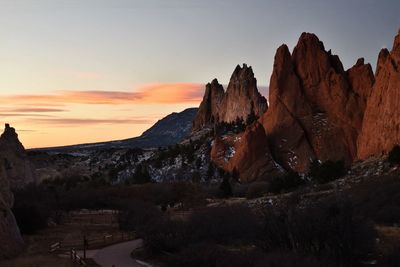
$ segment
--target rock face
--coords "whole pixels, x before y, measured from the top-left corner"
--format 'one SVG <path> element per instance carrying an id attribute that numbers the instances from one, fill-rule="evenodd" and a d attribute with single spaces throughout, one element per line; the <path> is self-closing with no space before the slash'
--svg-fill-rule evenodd
<path id="1" fill-rule="evenodd" d="M 369 65 L 364 65 L 363 60 L 359 60 L 355 66 L 346 72 L 343 67 L 338 57 L 325 50 L 323 43 L 313 34 L 303 32 L 291 56 L 287 46 L 283 45 L 277 50 L 269 91 L 269 101 L 270 107 L 261 120 L 272 148 L 272 154 L 278 162 L 287 169 L 292 169 L 298 171 L 305 171 L 312 159 L 328 160 L 343 160 L 349 164 L 355 157 L 357 152 L 356 141 L 361 128 L 366 99 L 370 93 L 373 80 L 372 72 Z"/>
<path id="2" fill-rule="evenodd" d="M 16 166 L 23 167 L 25 166 L 19 166 L 20 159 L 16 156 L 24 153 L 23 147 L 16 137 L 15 130 L 7 125 L 6 124 L 6 129 L 0 140 L 0 155 L 1 159 L 0 164 L 0 211 L 2 212 L 0 218 L 0 259 L 13 257 L 20 253 L 23 248 L 24 243 L 20 233 L 13 214 L 11 211 L 14 201 L 13 195 L 11 192 L 10 185 L 11 179 L 15 178 L 14 174 L 18 172 L 10 170 Z M 14 160 L 18 160 L 16 164 L 14 164 Z M 22 177 L 21 180 L 25 180 Z"/>
<path id="3" fill-rule="evenodd" d="M 139 147 L 143 148 L 150 147 L 161 147 L 170 145 L 174 145 L 181 142 L 183 140 L 191 133 L 193 120 L 198 110 L 197 108 L 188 108 L 183 111 L 178 113 L 174 112 L 175 113 L 170 114 L 158 121 L 150 128 L 144 132 L 141 136 L 125 140 L 119 141 L 119 145 L 124 145 L 128 147 Z"/>
<path id="4" fill-rule="evenodd" d="M 400 111 L 399 107 L 400 101 L 400 30 L 398 34 L 395 38 L 392 50 L 389 52 L 386 48 L 380 51 L 377 63 L 375 81 L 371 95 L 368 100 L 361 132 L 358 141 L 358 159 L 364 159 L 373 155 L 387 154 L 392 149 L 394 145 L 400 143 Z"/>
<path id="5" fill-rule="evenodd" d="M 245 132 L 234 136 L 217 137 L 214 141 L 211 151 L 211 160 L 218 166 L 229 172 L 233 172 L 233 170 L 237 170 L 240 176 L 240 182 L 251 182 L 257 179 L 266 179 L 274 176 L 280 174 L 282 169 L 273 159 L 269 150 L 264 128 L 259 122 L 255 122 L 255 123 L 247 127 Z"/>
<path id="6" fill-rule="evenodd" d="M 232 122 L 239 118 L 246 120 L 248 116 L 252 113 L 259 117 L 267 110 L 267 104 L 266 100 L 259 92 L 257 88 L 257 81 L 254 76 L 252 68 L 244 64 L 243 67 L 237 66 L 232 75 L 226 91 L 225 93 L 223 87 L 216 79 L 206 85 L 206 90 L 198 112 L 193 123 L 193 131 L 199 131 L 202 127 L 211 125 L 216 122 Z"/>
<path id="7" fill-rule="evenodd" d="M 207 84 L 206 87 L 204 96 L 197 113 L 193 122 L 193 131 L 197 131 L 210 124 L 215 122 L 219 120 L 220 107 L 225 94 L 223 87 L 216 78 L 212 82 Z"/>
<path id="8" fill-rule="evenodd" d="M 375 77 L 370 64 L 365 64 L 363 58 L 358 59 L 355 65 L 348 70 L 344 69 L 339 57 L 326 50 L 323 44 L 313 33 L 303 33 L 291 54 L 286 44 L 279 47 L 276 53 L 269 89 L 269 108 L 259 94 L 252 70 L 246 66 L 236 68 L 225 93 L 218 83 L 209 84 L 201 108 L 194 124 L 197 129 L 218 121 L 230 122 L 238 118 L 244 118 L 251 112 L 262 116 L 259 120 L 260 124 L 255 124 L 248 128 L 245 133 L 235 136 L 216 137 L 211 153 L 211 159 L 226 170 L 239 169 L 248 181 L 255 178 L 251 175 L 261 169 L 266 170 L 276 162 L 287 170 L 306 172 L 312 160 L 343 160 L 348 166 L 355 160 L 388 153 L 395 144 L 400 144 L 400 57 L 400 31 L 395 38 L 392 50 L 382 49 L 379 55 Z M 265 135 L 259 133 L 260 129 L 265 129 Z M 215 88 L 213 94 L 211 88 Z"/>
<path id="9" fill-rule="evenodd" d="M 15 129 L 6 124 L 4 132 L 0 138 L 0 161 L 4 164 L 6 176 L 7 176 L 10 183 L 11 188 L 17 188 L 22 187 L 30 183 L 35 182 L 36 178 L 35 173 L 31 165 L 31 163 L 23 146 L 19 140 Z"/>

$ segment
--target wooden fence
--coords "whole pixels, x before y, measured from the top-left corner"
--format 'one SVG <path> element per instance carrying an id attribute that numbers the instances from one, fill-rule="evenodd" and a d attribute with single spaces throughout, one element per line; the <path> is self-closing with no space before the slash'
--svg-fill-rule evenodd
<path id="1" fill-rule="evenodd" d="M 101 237 L 92 239 L 87 239 L 87 245 L 86 249 L 91 249 L 104 247 L 108 245 L 114 244 L 119 242 L 132 240 L 136 238 L 136 232 L 129 232 L 125 233 L 105 235 Z M 83 242 L 57 242 L 50 245 L 49 250 L 50 253 L 59 252 L 66 252 L 72 249 L 84 250 Z"/>
<path id="2" fill-rule="evenodd" d="M 55 243 L 51 245 L 50 246 L 50 250 L 49 248 L 50 253 L 54 252 L 60 249 L 61 247 L 61 243 L 59 242 L 57 242 Z"/>
<path id="3" fill-rule="evenodd" d="M 71 249 L 70 252 L 70 257 L 73 262 L 79 264 L 81 266 L 86 266 L 86 263 L 82 257 L 78 255 L 76 251 L 73 249 Z"/>

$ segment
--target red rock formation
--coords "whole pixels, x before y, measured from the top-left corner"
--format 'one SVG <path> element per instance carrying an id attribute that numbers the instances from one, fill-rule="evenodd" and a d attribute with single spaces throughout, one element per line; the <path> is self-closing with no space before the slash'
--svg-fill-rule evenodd
<path id="1" fill-rule="evenodd" d="M 330 160 L 343 160 L 349 164 L 356 155 L 356 140 L 361 127 L 363 115 L 363 104 L 371 89 L 370 74 L 368 67 L 361 61 L 346 74 L 338 57 L 326 51 L 322 42 L 313 34 L 303 33 L 291 55 L 286 45 L 281 46 L 276 52 L 274 67 L 270 83 L 269 109 L 261 120 L 267 132 L 276 160 L 286 168 L 305 172 L 311 159 Z M 349 74 L 359 73 L 360 77 L 355 78 Z M 364 80 L 369 82 L 364 84 Z"/>
<path id="2" fill-rule="evenodd" d="M 244 64 L 243 67 L 237 66 L 232 75 L 225 94 L 221 104 L 221 107 L 219 113 L 219 121 L 230 122 L 234 121 L 238 118 L 247 119 L 247 116 L 253 112 L 256 116 L 260 117 L 267 109 L 267 104 L 266 100 L 259 92 L 257 88 L 257 81 L 254 76 L 252 68 Z"/>
<path id="3" fill-rule="evenodd" d="M 374 72 L 373 74 L 372 68 L 370 64 L 364 64 L 364 58 L 360 58 L 354 66 L 347 70 L 347 74 L 352 88 L 357 95 L 358 93 L 359 99 L 359 104 L 363 113 L 365 110 L 367 101 L 372 91 L 373 86 L 375 81 Z"/>
<path id="4" fill-rule="evenodd" d="M 258 179 L 266 179 L 272 177 L 281 173 L 281 168 L 273 159 L 269 150 L 264 128 L 260 123 L 256 122 L 255 123 L 246 128 L 246 132 L 233 136 L 216 137 L 211 152 L 211 160 L 218 166 L 229 172 L 238 171 L 240 177 L 240 181 L 245 182 L 251 182 Z"/>
<path id="5" fill-rule="evenodd" d="M 311 112 L 311 108 L 307 102 L 303 94 L 300 82 L 296 74 L 293 62 L 287 45 L 282 45 L 277 51 L 269 88 L 269 109 L 264 115 L 261 120 L 268 134 L 268 138 L 271 144 L 273 154 L 275 158 L 281 165 L 287 169 L 294 169 L 300 171 L 305 170 L 309 164 L 309 160 L 315 157 L 313 150 L 310 144 L 300 118 L 307 118 Z"/>
<path id="6" fill-rule="evenodd" d="M 228 86 L 226 92 L 224 92 L 223 88 L 216 79 L 206 85 L 206 91 L 193 124 L 193 131 L 197 131 L 201 129 L 205 126 L 209 126 L 216 122 L 231 122 L 239 118 L 246 120 L 248 116 L 252 113 L 259 117 L 267 110 L 267 104 L 266 100 L 259 92 L 257 88 L 257 82 L 251 67 L 244 64 L 243 67 L 237 66 L 232 75 Z"/>
<path id="7" fill-rule="evenodd" d="M 361 133 L 358 139 L 358 159 L 364 159 L 370 156 L 384 154 L 388 153 L 394 145 L 400 143 L 400 54 L 400 31 L 395 38 L 391 53 L 386 49 L 382 49 L 379 55 L 377 63 L 375 81 L 370 98 L 368 100 Z"/>
<path id="8" fill-rule="evenodd" d="M 204 96 L 197 113 L 195 118 L 193 122 L 193 131 L 197 131 L 201 129 L 211 123 L 220 120 L 218 116 L 221 103 L 224 96 L 224 91 L 223 86 L 219 84 L 217 79 L 214 79 L 212 82 L 207 84 Z"/>

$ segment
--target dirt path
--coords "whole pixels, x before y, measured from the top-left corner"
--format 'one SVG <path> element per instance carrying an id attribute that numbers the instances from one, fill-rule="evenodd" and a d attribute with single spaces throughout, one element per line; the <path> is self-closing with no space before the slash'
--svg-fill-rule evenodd
<path id="1" fill-rule="evenodd" d="M 149 265 L 142 264 L 133 259 L 130 255 L 133 250 L 142 246 L 144 242 L 140 239 L 135 240 L 121 243 L 103 248 L 104 249 L 89 251 L 87 252 L 87 256 L 92 257 L 94 261 L 103 267 L 112 267 L 113 265 L 116 267 L 136 267 L 151 266 Z"/>

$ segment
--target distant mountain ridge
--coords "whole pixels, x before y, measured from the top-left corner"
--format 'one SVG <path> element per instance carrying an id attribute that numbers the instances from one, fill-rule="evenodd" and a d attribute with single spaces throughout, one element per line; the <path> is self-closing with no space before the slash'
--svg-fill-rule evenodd
<path id="1" fill-rule="evenodd" d="M 168 115 L 158 121 L 141 135 L 137 137 L 122 140 L 73 145 L 56 147 L 32 149 L 33 151 L 56 152 L 62 152 L 83 149 L 96 149 L 119 148 L 154 148 L 172 145 L 180 142 L 187 137 L 188 137 L 192 129 L 192 122 L 199 108 L 188 108 L 179 113 L 175 112 Z"/>

